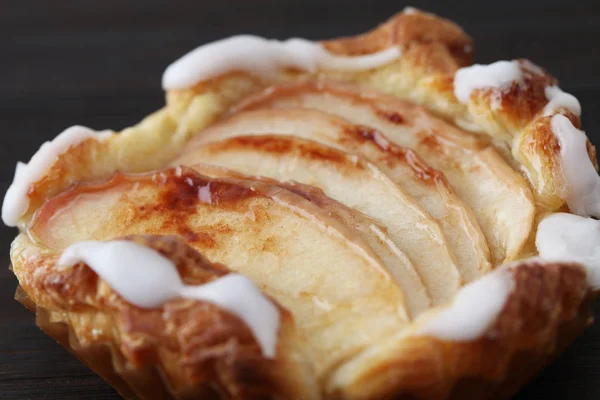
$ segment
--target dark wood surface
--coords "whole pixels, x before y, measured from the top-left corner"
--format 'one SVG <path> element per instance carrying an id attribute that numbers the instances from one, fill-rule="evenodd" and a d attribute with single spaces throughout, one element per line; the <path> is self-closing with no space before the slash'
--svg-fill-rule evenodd
<path id="1" fill-rule="evenodd" d="M 161 72 L 169 62 L 200 43 L 237 33 L 253 33 L 280 38 L 299 36 L 317 39 L 356 33 L 370 28 L 404 7 L 403 1 L 303 0 L 287 1 L 263 0 L 165 2 L 153 1 L 2 1 L 0 5 L 0 163 L 0 189 L 3 194 L 12 179 L 15 161 L 28 159 L 43 141 L 51 139 L 64 128 L 77 123 L 99 129 L 110 128 L 118 129 L 134 123 L 163 104 L 160 82 Z M 579 97 L 584 109 L 584 127 L 593 142 L 600 145 L 600 0 L 565 1 L 549 0 L 458 1 L 440 0 L 436 1 L 414 1 L 412 5 L 446 16 L 460 23 L 476 40 L 478 62 L 526 57 L 542 65 L 561 80 L 561 87 Z M 0 305 L 0 399 L 114 399 L 118 397 L 111 388 L 35 327 L 32 315 L 12 299 L 17 282 L 7 268 L 9 246 L 17 230 L 1 227 L 0 233 Z M 600 399 L 600 326 L 599 322 L 573 344 L 559 359 L 518 395 L 517 399 Z"/>

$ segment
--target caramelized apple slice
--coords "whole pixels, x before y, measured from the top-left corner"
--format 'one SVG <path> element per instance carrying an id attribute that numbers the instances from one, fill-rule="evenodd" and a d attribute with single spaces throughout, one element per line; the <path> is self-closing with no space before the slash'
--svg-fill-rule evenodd
<path id="1" fill-rule="evenodd" d="M 452 191 L 442 174 L 424 164 L 414 152 L 391 144 L 379 133 L 365 126 L 349 124 L 346 120 L 318 111 L 297 109 L 281 110 L 274 109 L 245 112 L 206 129 L 197 134 L 190 142 L 180 158 L 175 163 L 191 164 L 203 160 L 194 154 L 194 149 L 202 144 L 237 136 L 251 136 L 264 134 L 291 135 L 312 140 L 333 148 L 353 154 L 361 155 L 373 164 L 406 193 L 415 199 L 440 225 L 463 273 L 467 282 L 490 270 L 489 251 L 483 234 L 478 227 L 475 217 L 469 209 Z M 418 260 L 413 258 L 412 252 L 405 251 L 418 268 Z M 367 195 L 368 191 L 363 191 L 362 201 L 374 196 Z M 427 268 L 431 268 L 436 262 L 428 262 Z M 292 170 L 294 166 L 287 166 L 284 171 Z M 363 188 L 359 188 L 354 191 L 358 192 Z"/>
<path id="2" fill-rule="evenodd" d="M 30 229 L 30 236 L 46 246 L 62 249 L 74 242 L 91 239 L 103 240 L 130 234 L 180 234 L 211 261 L 226 264 L 231 269 L 247 276 L 290 311 L 307 339 L 318 376 L 322 376 L 343 360 L 367 347 L 401 331 L 406 325 L 404 299 L 401 290 L 370 247 L 355 233 L 309 201 L 282 188 L 257 182 L 211 179 L 186 169 L 177 168 L 150 175 L 125 176 L 118 175 L 106 183 L 82 185 L 49 200 L 39 211 Z"/>
<path id="3" fill-rule="evenodd" d="M 270 88 L 262 94 L 248 100 L 238 107 L 237 111 L 269 107 L 290 108 L 303 107 L 320 110 L 343 117 L 352 122 L 365 124 L 380 131 L 387 138 L 400 145 L 414 149 L 429 165 L 444 172 L 455 191 L 473 210 L 490 246 L 495 264 L 518 258 L 532 229 L 535 212 L 532 194 L 527 182 L 505 162 L 491 146 L 487 146 L 469 134 L 432 116 L 423 109 L 389 96 L 372 93 L 360 93 L 345 85 L 304 83 L 295 85 Z"/>
<path id="4" fill-rule="evenodd" d="M 263 177 L 251 177 L 229 169 L 210 164 L 194 164 L 192 168 L 204 175 L 214 177 L 259 180 L 282 187 L 310 201 L 327 212 L 333 217 L 337 218 L 360 235 L 363 240 L 371 247 L 384 263 L 386 268 L 394 277 L 401 287 L 406 297 L 406 302 L 410 313 L 410 317 L 413 318 L 431 306 L 431 299 L 419 275 L 408 258 L 395 244 L 391 239 L 384 228 L 380 226 L 372 219 L 359 211 L 350 208 L 329 197 L 319 188 L 294 182 L 279 182 Z"/>
<path id="5" fill-rule="evenodd" d="M 188 166 L 194 160 L 222 166 L 253 175 L 264 176 L 281 181 L 291 180 L 319 187 L 330 197 L 371 217 L 386 230 L 393 241 L 412 261 L 428 289 L 434 304 L 440 304 L 451 299 L 460 286 L 461 280 L 452 254 L 440 228 L 418 204 L 372 164 L 355 155 L 351 155 L 316 142 L 296 137 L 274 136 L 239 136 L 197 147 L 182 159 Z"/>

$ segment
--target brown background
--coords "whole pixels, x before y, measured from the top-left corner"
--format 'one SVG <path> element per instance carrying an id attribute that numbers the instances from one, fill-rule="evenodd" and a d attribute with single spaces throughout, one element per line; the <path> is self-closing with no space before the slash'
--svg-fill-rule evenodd
<path id="1" fill-rule="evenodd" d="M 237 33 L 250 33 L 279 38 L 298 36 L 316 39 L 361 32 L 374 26 L 405 6 L 404 1 L 326 0 L 267 1 L 263 0 L 165 2 L 155 1 L 41 1 L 0 1 L 0 124 L 2 137 L 0 147 L 0 190 L 3 194 L 11 181 L 16 160 L 26 161 L 41 144 L 72 124 L 82 124 L 98 129 L 111 128 L 118 129 L 134 123 L 164 103 L 159 80 L 163 70 L 172 60 L 201 43 Z M 579 97 L 584 109 L 584 126 L 593 143 L 600 144 L 600 0 L 565 1 L 547 0 L 459 1 L 435 1 L 413 1 L 412 5 L 443 15 L 460 23 L 475 39 L 479 63 L 525 56 L 542 65 L 560 79 L 562 88 Z M 112 389 L 36 328 L 31 314 L 12 299 L 17 282 L 7 268 L 9 244 L 17 231 L 3 227 L 0 231 L 0 350 L 0 399 L 118 399 Z M 522 391 L 517 399 L 600 399 L 600 325 L 593 327 L 536 380 Z"/>

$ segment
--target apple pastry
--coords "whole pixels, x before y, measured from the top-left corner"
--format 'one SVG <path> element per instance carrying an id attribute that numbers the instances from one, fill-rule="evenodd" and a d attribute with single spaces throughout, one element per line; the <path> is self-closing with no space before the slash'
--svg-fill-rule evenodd
<path id="1" fill-rule="evenodd" d="M 16 298 L 36 314 L 36 323 L 125 396 L 132 399 L 438 399 L 508 399 L 593 322 L 592 303 L 600 283 L 600 208 L 600 185 L 594 148 L 580 128 L 581 105 L 545 71 L 527 60 L 500 61 L 487 65 L 472 64 L 473 42 L 455 23 L 409 7 L 370 32 L 352 37 L 316 42 L 296 38 L 280 41 L 247 35 L 231 37 L 198 47 L 167 67 L 162 79 L 167 104 L 138 124 L 117 133 L 73 126 L 41 146 L 28 163 L 19 163 L 2 207 L 3 222 L 20 230 L 11 247 L 12 268 L 19 282 Z"/>

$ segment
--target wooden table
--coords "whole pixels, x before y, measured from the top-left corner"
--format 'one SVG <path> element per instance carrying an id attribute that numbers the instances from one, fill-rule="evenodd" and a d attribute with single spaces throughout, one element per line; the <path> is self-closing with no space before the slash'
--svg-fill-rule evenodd
<path id="1" fill-rule="evenodd" d="M 315 39 L 356 33 L 371 28 L 405 6 L 401 1 L 335 0 L 297 0 L 289 2 L 272 0 L 191 2 L 163 1 L 126 2 L 121 0 L 64 2 L 4 0 L 0 6 L 0 60 L 1 192 L 5 191 L 11 181 L 16 160 L 27 160 L 41 144 L 72 124 L 82 124 L 99 129 L 124 127 L 134 123 L 164 103 L 159 81 L 163 70 L 169 62 L 201 43 L 237 33 L 251 33 L 280 38 L 302 36 Z M 447 1 L 415 1 L 412 5 L 438 13 L 459 22 L 476 40 L 478 62 L 489 62 L 499 59 L 527 57 L 542 65 L 561 80 L 561 87 L 579 97 L 584 109 L 584 126 L 593 142 L 600 144 L 600 0 L 563 1 L 551 0 Z M 0 312 L 0 399 L 112 399 L 119 398 L 111 388 L 35 327 L 32 315 L 12 299 L 17 281 L 7 269 L 9 244 L 17 231 L 2 227 L 0 233 Z M 536 380 L 521 392 L 518 399 L 600 399 L 600 322 L 585 334 Z"/>

